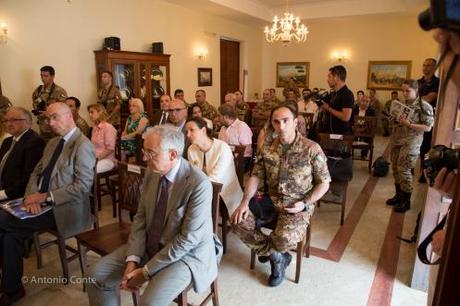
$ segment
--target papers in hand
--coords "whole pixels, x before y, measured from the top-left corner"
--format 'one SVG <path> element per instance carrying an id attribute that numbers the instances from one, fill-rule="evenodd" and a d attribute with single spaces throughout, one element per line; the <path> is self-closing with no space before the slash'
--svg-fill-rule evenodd
<path id="1" fill-rule="evenodd" d="M 400 102 L 396 100 L 393 100 L 391 104 L 390 113 L 390 114 L 393 118 L 398 120 L 403 119 L 409 119 L 412 117 L 413 113 L 413 109 Z"/>
<path id="2" fill-rule="evenodd" d="M 33 218 L 41 215 L 47 212 L 52 209 L 52 205 L 45 205 L 47 204 L 43 202 L 41 212 L 37 214 L 32 214 L 26 211 L 25 210 L 23 204 L 23 198 L 19 198 L 17 199 L 1 203 L 0 208 L 6 211 L 16 217 L 20 219 L 24 219 Z"/>

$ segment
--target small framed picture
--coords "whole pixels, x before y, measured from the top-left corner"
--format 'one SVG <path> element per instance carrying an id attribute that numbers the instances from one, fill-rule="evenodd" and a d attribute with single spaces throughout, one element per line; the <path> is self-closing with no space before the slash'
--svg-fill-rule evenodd
<path id="1" fill-rule="evenodd" d="M 294 80 L 296 86 L 302 88 L 307 88 L 309 83 L 309 74 L 310 62 L 278 62 L 276 68 L 276 87 L 286 87 L 290 79 Z"/>
<path id="2" fill-rule="evenodd" d="M 199 87 L 208 86 L 212 86 L 212 68 L 198 68 L 198 85 Z"/>
<path id="3" fill-rule="evenodd" d="M 367 89 L 386 90 L 401 90 L 402 83 L 406 80 L 410 78 L 411 66 L 411 61 L 369 61 L 368 68 Z"/>

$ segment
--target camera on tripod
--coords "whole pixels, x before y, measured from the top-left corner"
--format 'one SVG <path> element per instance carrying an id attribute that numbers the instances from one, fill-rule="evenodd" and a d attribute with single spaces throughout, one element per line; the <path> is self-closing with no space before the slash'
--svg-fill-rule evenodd
<path id="1" fill-rule="evenodd" d="M 39 97 L 34 101 L 38 103 L 37 104 L 35 108 L 31 111 L 33 114 L 33 115 L 37 116 L 41 115 L 42 112 L 46 111 L 46 102 Z"/>
<path id="2" fill-rule="evenodd" d="M 313 101 L 320 107 L 326 102 L 327 103 L 329 103 L 331 99 L 330 92 L 325 89 L 314 89 L 309 95 L 305 96 L 306 101 L 307 100 L 310 99 Z"/>
<path id="3" fill-rule="evenodd" d="M 430 8 L 424 11 L 419 14 L 419 23 L 422 29 L 426 31 L 436 28 L 441 28 L 454 31 L 460 31 L 460 17 L 459 13 L 460 7 L 460 2 L 457 0 L 430 0 Z"/>
<path id="4" fill-rule="evenodd" d="M 459 162 L 460 152 L 458 149 L 452 149 L 447 147 L 443 145 L 436 145 L 427 152 L 424 157 L 422 161 L 421 160 L 422 169 L 426 169 L 426 174 L 432 187 L 434 183 L 434 180 L 439 172 L 445 166 L 449 172 L 457 168 L 458 162 Z"/>

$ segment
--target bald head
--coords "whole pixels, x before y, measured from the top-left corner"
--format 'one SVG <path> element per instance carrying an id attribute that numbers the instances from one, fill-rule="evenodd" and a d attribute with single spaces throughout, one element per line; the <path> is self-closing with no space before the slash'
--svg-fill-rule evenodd
<path id="1" fill-rule="evenodd" d="M 236 107 L 236 97 L 234 93 L 230 93 L 226 94 L 224 99 L 226 104 L 228 104 L 232 106 L 232 107 Z"/>
<path id="2" fill-rule="evenodd" d="M 71 110 L 68 105 L 62 102 L 57 102 L 48 106 L 46 112 L 46 116 L 49 122 L 50 127 L 52 128 L 55 133 L 62 136 L 66 135 L 69 131 L 75 127 L 75 123 L 72 114 Z"/>

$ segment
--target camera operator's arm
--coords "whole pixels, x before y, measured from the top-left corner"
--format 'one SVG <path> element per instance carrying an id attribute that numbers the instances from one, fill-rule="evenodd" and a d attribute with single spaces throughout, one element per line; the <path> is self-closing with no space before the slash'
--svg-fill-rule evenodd
<path id="1" fill-rule="evenodd" d="M 332 115 L 345 122 L 349 122 L 350 119 L 352 114 L 352 108 L 342 108 L 342 110 L 340 111 L 336 110 L 331 107 L 326 103 L 323 103 L 321 107 L 322 107 L 322 109 L 331 113 Z"/>

